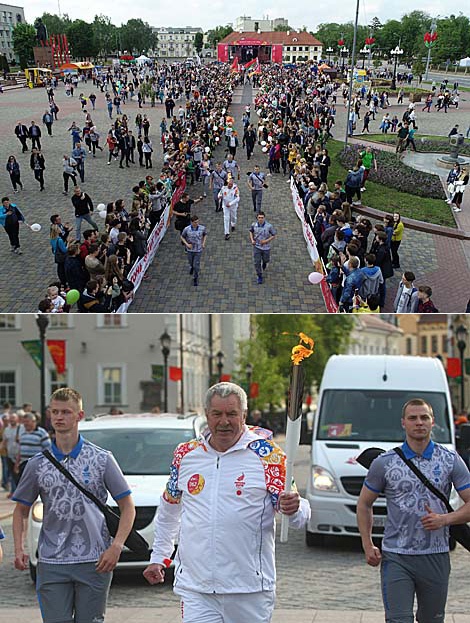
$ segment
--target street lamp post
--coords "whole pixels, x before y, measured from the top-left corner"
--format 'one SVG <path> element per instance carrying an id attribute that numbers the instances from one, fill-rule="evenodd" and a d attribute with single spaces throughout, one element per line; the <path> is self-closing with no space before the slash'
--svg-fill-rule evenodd
<path id="1" fill-rule="evenodd" d="M 344 75 L 344 71 L 345 59 L 349 53 L 349 49 L 348 48 L 344 46 L 341 50 L 342 62 L 342 72 Z"/>
<path id="2" fill-rule="evenodd" d="M 168 358 L 170 353 L 171 343 L 171 337 L 165 328 L 164 333 L 160 336 L 161 350 L 163 356 L 164 362 L 164 412 L 167 413 L 168 411 Z"/>
<path id="3" fill-rule="evenodd" d="M 326 52 L 328 56 L 328 61 L 330 64 L 330 59 L 332 52 L 333 54 L 333 49 L 330 45 L 326 50 Z"/>
<path id="4" fill-rule="evenodd" d="M 218 377 L 218 381 L 221 382 L 222 380 L 222 376 L 224 364 L 224 353 L 220 350 L 216 355 L 217 363 Z"/>
<path id="5" fill-rule="evenodd" d="M 246 363 L 245 369 L 247 385 L 247 408 L 248 406 L 247 412 L 248 410 L 247 416 L 249 417 L 251 413 L 250 395 L 251 393 L 251 382 L 253 370 L 253 365 L 249 362 Z"/>
<path id="6" fill-rule="evenodd" d="M 40 356 L 41 360 L 40 373 L 40 418 L 41 426 L 45 429 L 46 419 L 46 399 L 45 358 L 45 349 L 46 333 L 49 323 L 48 314 L 36 314 L 36 322 L 39 330 L 40 344 Z"/>
<path id="7" fill-rule="evenodd" d="M 399 57 L 403 54 L 403 50 L 401 49 L 400 48 L 400 40 L 399 43 L 394 49 L 392 49 L 390 53 L 394 59 L 394 68 L 392 81 L 391 88 L 392 90 L 396 90 L 396 82 L 397 64 Z"/>
<path id="8" fill-rule="evenodd" d="M 363 56 L 363 62 L 362 69 L 366 68 L 365 67 L 365 61 L 366 55 L 370 54 L 369 53 L 369 49 L 364 46 L 360 51 L 360 52 Z"/>
<path id="9" fill-rule="evenodd" d="M 429 69 L 430 65 L 431 57 L 431 43 L 428 48 L 428 53 L 425 72 L 425 80 L 428 80 Z M 433 36 L 436 30 L 437 26 L 437 25 L 434 19 L 433 20 L 431 24 L 431 37 Z"/>
<path id="10" fill-rule="evenodd" d="M 464 352 L 466 348 L 466 342 L 468 334 L 467 328 L 462 324 L 456 328 L 455 332 L 457 340 L 457 347 L 459 351 L 460 356 L 461 370 L 461 412 L 464 412 L 465 408 L 465 400 L 464 367 Z"/>

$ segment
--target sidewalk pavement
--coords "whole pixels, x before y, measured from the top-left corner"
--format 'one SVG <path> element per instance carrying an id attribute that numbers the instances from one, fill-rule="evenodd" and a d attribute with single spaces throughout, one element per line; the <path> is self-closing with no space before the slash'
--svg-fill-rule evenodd
<path id="1" fill-rule="evenodd" d="M 7 498 L 8 492 L 1 489 L 0 494 L 0 521 L 4 520 L 8 518 L 12 515 L 15 505 L 16 504 Z"/>
<path id="2" fill-rule="evenodd" d="M 279 609 L 274 612 L 272 623 L 383 623 L 384 615 L 382 611 L 341 610 L 323 610 Z M 109 608 L 106 613 L 105 623 L 121 623 L 126 620 L 136 623 L 154 623 L 156 616 L 160 620 L 170 623 L 181 623 L 181 615 L 179 606 L 169 608 Z M 2 623 L 41 623 L 41 619 L 39 609 L 27 608 L 9 608 L 1 610 L 1 617 Z M 446 623 L 470 623 L 470 615 L 462 614 L 451 614 L 446 617 Z"/>

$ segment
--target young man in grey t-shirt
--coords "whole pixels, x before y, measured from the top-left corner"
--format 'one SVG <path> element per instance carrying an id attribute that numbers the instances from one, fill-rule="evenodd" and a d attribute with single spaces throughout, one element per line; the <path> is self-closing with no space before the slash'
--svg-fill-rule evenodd
<path id="1" fill-rule="evenodd" d="M 381 565 L 381 582 L 386 621 L 413 623 L 413 602 L 416 593 L 418 606 L 417 619 L 419 623 L 443 623 L 450 570 L 448 525 L 462 523 L 470 521 L 470 473 L 462 459 L 454 450 L 431 441 L 432 430 L 435 422 L 431 405 L 420 398 L 409 400 L 404 406 L 401 419 L 406 438 L 401 448 L 404 455 L 439 489 L 448 497 L 453 484 L 465 504 L 456 511 L 448 514 L 442 501 L 428 489 L 394 450 L 385 451 L 372 462 L 358 501 L 357 510 L 357 519 L 367 563 L 372 566 Z M 373 543 L 371 537 L 373 522 L 372 505 L 380 494 L 385 496 L 387 503 L 387 518 L 381 552 Z"/>
<path id="2" fill-rule="evenodd" d="M 28 557 L 24 551 L 25 521 L 35 500 L 40 496 L 44 505 L 42 526 L 39 538 L 38 551 L 37 591 L 44 623 L 55 623 L 59 621 L 102 621 L 113 570 L 118 562 L 120 554 L 134 521 L 135 510 L 128 485 L 119 467 L 111 453 L 88 442 L 78 433 L 78 424 L 84 417 L 81 396 L 75 389 L 61 388 L 53 392 L 50 403 L 51 423 L 57 436 L 50 451 L 70 472 L 75 479 L 105 504 L 109 491 L 121 510 L 118 530 L 112 542 L 107 528 L 104 516 L 96 505 L 82 494 L 41 452 L 29 459 L 13 498 L 17 502 L 13 517 L 13 529 L 16 569 L 25 570 L 28 566 Z"/>

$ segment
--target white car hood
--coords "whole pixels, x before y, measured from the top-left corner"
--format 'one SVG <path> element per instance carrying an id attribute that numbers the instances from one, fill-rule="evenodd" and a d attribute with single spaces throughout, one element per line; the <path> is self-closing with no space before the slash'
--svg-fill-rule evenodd
<path id="1" fill-rule="evenodd" d="M 152 475 L 124 475 L 127 481 L 131 490 L 133 499 L 135 506 L 158 506 L 162 494 L 168 481 L 169 475 L 163 475 L 158 476 Z M 111 507 L 117 504 L 109 494 L 108 503 Z"/>

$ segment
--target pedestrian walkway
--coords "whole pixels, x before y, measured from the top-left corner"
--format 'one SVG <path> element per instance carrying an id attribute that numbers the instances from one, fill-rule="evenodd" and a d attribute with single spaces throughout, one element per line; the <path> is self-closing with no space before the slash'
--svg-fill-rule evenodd
<path id="1" fill-rule="evenodd" d="M 240 144 L 237 150 L 236 158 L 241 170 L 239 185 L 241 199 L 239 206 L 236 230 L 227 242 L 224 238 L 223 225 L 223 212 L 215 213 L 211 194 L 193 209 L 207 229 L 208 236 L 206 248 L 202 256 L 199 287 L 193 287 L 185 255 L 179 240 L 179 234 L 172 226 L 166 235 L 148 274 L 150 278 L 142 284 L 129 311 L 134 312 L 295 312 L 326 312 L 319 287 L 308 283 L 308 274 L 314 270 L 303 237 L 300 223 L 294 211 L 287 176 L 274 175 L 268 179 L 269 188 L 264 191 L 262 208 L 266 213 L 266 218 L 277 230 L 277 236 L 272 244 L 271 259 L 264 283 L 258 286 L 253 263 L 253 253 L 248 231 L 251 223 L 255 220 L 250 191 L 247 185 L 247 172 L 252 171 L 255 164 L 259 164 L 262 171 L 267 172 L 267 158 L 258 144 L 249 162 L 246 157 L 246 151 L 242 149 L 243 128 L 241 120 L 245 105 L 252 104 L 253 94 L 251 83 L 235 90 L 230 113 L 234 118 Z M 214 157 L 215 162 L 225 160 L 224 145 L 217 147 Z M 200 196 L 200 184 L 188 188 L 191 198 Z M 257 118 L 252 105 L 251 118 L 256 124 Z"/>
<path id="2" fill-rule="evenodd" d="M 275 609 L 271 623 L 383 623 L 384 615 L 382 611 L 352 610 L 329 610 Z M 178 605 L 170 608 L 157 606 L 150 608 L 107 608 L 105 619 L 106 623 L 121 623 L 126 620 L 135 623 L 154 623 L 156 619 L 170 623 L 181 623 L 181 612 Z M 39 608 L 8 608 L 1 611 L 1 617 L 2 623 L 41 623 Z M 464 614 L 447 614 L 446 623 L 470 623 L 470 615 Z"/>

